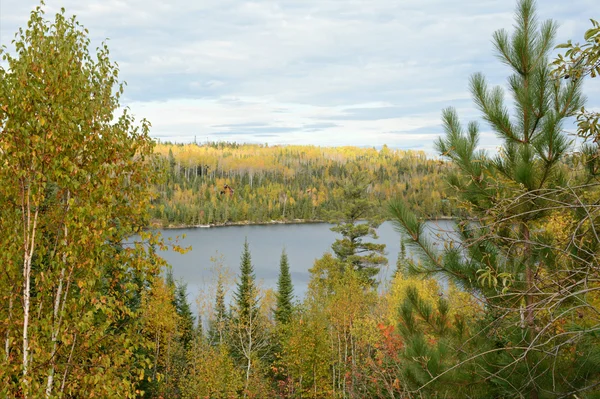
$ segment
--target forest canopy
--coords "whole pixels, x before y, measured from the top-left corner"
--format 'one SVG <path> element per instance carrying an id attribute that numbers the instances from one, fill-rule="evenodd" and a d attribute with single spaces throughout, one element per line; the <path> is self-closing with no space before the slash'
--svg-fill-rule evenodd
<path id="1" fill-rule="evenodd" d="M 399 195 L 428 217 L 450 216 L 452 212 L 450 201 L 444 193 L 443 175 L 450 165 L 433 159 L 420 151 L 392 150 L 386 146 L 378 150 L 374 148 L 342 147 L 327 148 L 307 145 L 272 146 L 220 142 L 201 144 L 157 144 L 156 151 L 162 158 L 161 170 L 166 176 L 165 181 L 156 187 L 158 198 L 151 213 L 157 225 L 162 226 L 221 224 L 233 222 L 259 222 L 305 220 L 330 220 L 332 215 L 343 207 L 340 182 L 347 178 L 356 167 L 366 172 L 368 180 L 368 200 L 374 205 L 376 213 L 383 217 L 386 201 Z"/>

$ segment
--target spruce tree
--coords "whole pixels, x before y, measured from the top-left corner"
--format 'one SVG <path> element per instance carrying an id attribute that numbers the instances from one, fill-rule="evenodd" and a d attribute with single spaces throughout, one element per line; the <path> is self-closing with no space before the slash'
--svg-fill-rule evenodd
<path id="1" fill-rule="evenodd" d="M 239 318 L 244 319 L 255 317 L 258 311 L 258 301 L 256 297 L 255 277 L 254 270 L 251 259 L 251 255 L 247 239 L 245 239 L 240 267 L 240 274 L 239 281 L 237 285 L 237 289 L 234 295 L 236 312 Z"/>
<path id="2" fill-rule="evenodd" d="M 400 251 L 399 251 L 397 260 L 396 265 L 396 269 L 394 272 L 394 277 L 399 273 L 401 273 L 404 268 L 405 263 L 407 258 L 406 247 L 404 240 L 401 240 L 400 245 Z"/>
<path id="3" fill-rule="evenodd" d="M 223 282 L 223 278 L 220 274 L 217 281 L 217 287 L 215 301 L 215 308 L 212 322 L 211 323 L 209 333 L 209 340 L 212 345 L 221 345 L 225 343 L 225 335 L 227 331 L 227 313 L 225 303 L 225 294 Z"/>
<path id="4" fill-rule="evenodd" d="M 195 319 L 192 313 L 190 305 L 187 298 L 187 283 L 175 282 L 173 275 L 172 270 L 168 268 L 165 280 L 166 285 L 172 294 L 172 303 L 179 318 L 178 323 L 178 329 L 180 336 L 180 340 L 186 349 L 188 348 L 193 338 Z"/>
<path id="5" fill-rule="evenodd" d="M 175 279 L 174 281 L 173 273 L 171 268 L 168 268 L 166 272 L 165 282 L 168 289 L 172 291 L 173 292 L 175 292 L 176 286 Z M 173 299 L 173 303 L 174 305 L 174 301 Z"/>
<path id="6" fill-rule="evenodd" d="M 577 359 L 568 357 L 569 350 L 589 351 L 590 337 L 577 331 L 584 326 L 571 327 L 570 334 L 556 334 L 553 326 L 561 320 L 575 320 L 577 306 L 569 305 L 583 287 L 587 259 L 598 250 L 598 244 L 587 246 L 590 231 L 575 232 L 572 240 L 560 240 L 560 234 L 551 233 L 551 227 L 566 216 L 572 218 L 575 226 L 588 211 L 582 200 L 585 189 L 569 186 L 565 164 L 570 142 L 562 128 L 563 123 L 584 105 L 579 82 L 562 82 L 552 78 L 548 60 L 557 27 L 553 21 L 537 22 L 533 0 L 520 0 L 517 7 L 515 31 L 511 37 L 504 29 L 494 33 L 493 42 L 499 59 L 513 71 L 507 83 L 516 110 L 511 114 L 505 101 L 502 87 L 490 88 L 481 72 L 471 76 L 470 87 L 475 103 L 483 118 L 502 143 L 497 155 L 491 156 L 479 148 L 480 126 L 472 121 L 464 131 L 453 108 L 442 111 L 445 136 L 435 143 L 441 155 L 450 159 L 455 167 L 447 180 L 460 201 L 464 217 L 456 224 L 462 240 L 461 246 L 449 245 L 439 253 L 424 236 L 424 223 L 411 213 L 402 201 L 392 201 L 390 207 L 396 226 L 412 240 L 412 245 L 420 256 L 417 262 L 406 260 L 408 272 L 430 275 L 441 274 L 473 292 L 486 306 L 486 319 L 480 321 L 481 335 L 486 341 L 466 341 L 463 350 L 470 346 L 472 362 L 478 362 L 481 383 L 487 383 L 490 395 L 497 397 L 522 397 L 537 398 L 551 391 L 553 396 L 568 395 L 598 382 L 596 361 L 591 357 Z M 427 346 L 421 345 L 421 353 L 412 354 L 415 359 L 427 355 Z M 438 375 L 432 374 L 426 378 L 437 382 L 445 374 L 440 370 Z M 571 225 L 568 219 L 561 231 Z M 583 244 L 573 245 L 575 239 Z"/>
<path id="7" fill-rule="evenodd" d="M 275 320 L 278 324 L 283 325 L 287 324 L 290 320 L 292 315 L 293 287 L 289 267 L 288 258 L 284 249 L 281 254 L 280 265 L 280 269 L 277 289 L 277 300 L 275 312 Z"/>
<path id="8" fill-rule="evenodd" d="M 239 282 L 234 297 L 235 302 L 233 307 L 230 327 L 232 354 L 240 367 L 244 368 L 245 376 L 245 382 L 244 397 L 246 397 L 249 387 L 250 379 L 260 361 L 268 354 L 269 343 L 264 322 L 259 311 L 259 300 L 255 280 L 254 269 L 251 260 L 251 256 L 247 239 L 246 238 L 241 259 Z"/>
<path id="9" fill-rule="evenodd" d="M 195 319 L 192 313 L 190 305 L 187 299 L 187 284 L 185 283 L 179 282 L 176 286 L 174 298 L 174 302 L 175 308 L 179 317 L 179 329 L 181 336 L 181 341 L 185 349 L 189 349 L 190 345 L 193 340 Z"/>

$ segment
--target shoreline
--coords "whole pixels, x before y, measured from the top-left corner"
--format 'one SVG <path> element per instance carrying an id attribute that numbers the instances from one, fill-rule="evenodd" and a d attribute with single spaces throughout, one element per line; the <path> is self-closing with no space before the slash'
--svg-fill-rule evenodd
<path id="1" fill-rule="evenodd" d="M 331 223 L 324 220 L 300 219 L 294 219 L 290 220 L 276 220 L 257 222 L 248 221 L 228 222 L 193 225 L 176 225 L 162 226 L 161 223 L 151 223 L 149 228 L 154 228 L 168 230 L 186 229 L 207 228 L 215 228 L 235 226 L 246 226 L 275 225 L 282 224 L 280 225 L 291 224 L 314 224 Z M 440 216 L 438 217 L 425 219 L 428 221 L 450 221 L 455 219 L 454 217 L 446 216 Z"/>
<path id="2" fill-rule="evenodd" d="M 235 226 L 249 226 L 266 225 L 289 224 L 313 224 L 328 223 L 323 220 L 314 220 L 294 219 L 292 220 L 276 220 L 257 222 L 247 221 L 229 222 L 215 223 L 195 225 L 175 225 L 163 226 L 159 223 L 155 223 L 151 224 L 151 228 L 158 228 L 166 230 L 186 229 L 201 228 L 215 228 Z"/>

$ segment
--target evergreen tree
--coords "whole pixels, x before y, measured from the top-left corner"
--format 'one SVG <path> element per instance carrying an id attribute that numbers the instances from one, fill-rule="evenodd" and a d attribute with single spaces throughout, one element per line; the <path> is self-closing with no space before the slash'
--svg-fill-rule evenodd
<path id="1" fill-rule="evenodd" d="M 203 341 L 205 337 L 204 334 L 204 328 L 202 316 L 201 314 L 198 314 L 197 319 L 198 320 L 193 332 L 193 339 L 197 341 Z"/>
<path id="2" fill-rule="evenodd" d="M 406 250 L 406 246 L 404 240 L 401 240 L 400 246 L 401 245 L 396 264 L 396 269 L 393 276 L 395 276 L 399 273 L 401 273 L 405 266 L 405 264 L 407 257 Z"/>
<path id="3" fill-rule="evenodd" d="M 172 269 L 168 268 L 166 272 L 165 282 L 167 287 L 173 292 L 175 292 L 176 288 L 176 284 L 173 275 Z M 174 297 L 173 299 L 173 304 L 175 304 Z"/>
<path id="4" fill-rule="evenodd" d="M 510 115 L 501 87 L 490 89 L 481 73 L 473 75 L 470 83 L 472 95 L 483 117 L 502 142 L 499 154 L 493 157 L 478 149 L 479 127 L 475 122 L 470 123 L 465 133 L 453 108 L 443 110 L 443 121 L 446 135 L 436 143 L 441 155 L 450 158 L 457 172 L 449 175 L 450 187 L 457 192 L 466 216 L 457 225 L 462 241 L 461 247 L 449 245 L 439 254 L 424 236 L 424 224 L 413 215 L 402 201 L 392 201 L 390 210 L 399 229 L 413 240 L 413 245 L 420 255 L 418 262 L 406 261 L 408 272 L 431 275 L 440 274 L 473 291 L 486 304 L 487 318 L 482 321 L 481 335 L 488 339 L 474 346 L 472 341 L 464 342 L 475 354 L 470 358 L 478 363 L 481 382 L 489 383 L 489 394 L 495 397 L 552 397 L 568 396 L 599 383 L 598 362 L 595 356 L 576 359 L 568 356 L 569 351 L 589 352 L 599 340 L 581 332 L 584 323 L 574 323 L 568 334 L 556 334 L 554 324 L 576 319 L 577 307 L 572 301 L 576 296 L 581 303 L 590 303 L 578 293 L 590 272 L 591 259 L 599 254 L 598 240 L 586 231 L 569 230 L 569 226 L 583 224 L 590 207 L 581 201 L 585 188 L 569 186 L 563 161 L 568 154 L 569 143 L 561 124 L 584 105 L 579 82 L 563 82 L 552 79 L 548 59 L 557 26 L 551 21 L 538 24 L 532 0 L 520 0 L 517 7 L 515 31 L 511 38 L 504 29 L 495 33 L 493 42 L 499 58 L 513 71 L 507 82 L 516 110 Z M 422 344 L 412 358 L 428 357 L 427 347 Z M 440 369 L 439 374 L 429 373 L 427 381 L 440 380 L 444 374 Z M 572 239 L 560 238 L 565 234 L 573 234 Z M 574 245 L 574 241 L 588 244 Z"/>
<path id="5" fill-rule="evenodd" d="M 432 375 L 440 377 L 434 382 L 429 384 L 421 390 L 421 394 L 429 398 L 446 397 L 482 397 L 487 393 L 484 384 L 477 384 L 476 375 L 476 367 L 472 364 L 443 373 L 449 368 L 462 361 L 468 356 L 465 352 L 455 350 L 466 339 L 475 340 L 479 343 L 478 337 L 470 335 L 466 324 L 462 318 L 450 316 L 450 303 L 441 295 L 435 304 L 427 301 L 421 296 L 415 286 L 407 286 L 406 291 L 406 298 L 398 310 L 398 330 L 406 344 L 401 353 L 401 367 L 403 380 L 410 384 L 414 388 L 419 388 L 430 382 Z M 430 336 L 435 336 L 435 341 L 427 340 Z"/>
<path id="6" fill-rule="evenodd" d="M 190 305 L 187 299 L 187 283 L 175 282 L 172 271 L 172 269 L 168 268 L 165 280 L 166 285 L 172 294 L 172 303 L 179 318 L 178 325 L 178 330 L 180 335 L 180 339 L 186 349 L 188 348 L 194 334 L 194 329 L 195 319 L 192 313 Z"/>
<path id="7" fill-rule="evenodd" d="M 264 321 L 259 312 L 259 300 L 255 280 L 254 270 L 251 260 L 251 256 L 247 239 L 246 238 L 241 259 L 240 272 L 240 277 L 234 297 L 235 302 L 233 307 L 230 327 L 232 354 L 240 367 L 244 368 L 245 376 L 244 398 L 248 394 L 250 381 L 261 361 L 268 353 L 269 342 Z"/>
<path id="8" fill-rule="evenodd" d="M 251 260 L 251 256 L 247 239 L 245 239 L 240 267 L 240 275 L 235 294 L 234 292 L 235 308 L 237 313 L 237 317 L 241 319 L 246 319 L 257 316 L 258 311 L 258 301 L 256 297 L 255 277 L 254 270 Z"/>
<path id="9" fill-rule="evenodd" d="M 368 198 L 368 193 L 370 182 L 368 174 L 360 170 L 357 165 L 351 165 L 347 176 L 341 184 L 342 195 L 341 199 L 342 209 L 330 215 L 331 219 L 336 220 L 338 224 L 330 229 L 341 234 L 342 238 L 336 240 L 332 246 L 333 251 L 339 260 L 358 271 L 366 281 L 375 284 L 375 277 L 379 271 L 379 266 L 387 264 L 387 260 L 384 255 L 385 251 L 385 244 L 378 244 L 363 241 L 365 237 L 378 238 L 375 230 L 381 223 L 374 218 L 373 211 L 375 206 Z"/>
<path id="10" fill-rule="evenodd" d="M 277 300 L 275 312 L 275 319 L 278 324 L 285 325 L 290 321 L 292 314 L 293 288 L 289 267 L 288 258 L 284 249 L 281 254 L 280 265 L 280 269 L 277 289 Z"/>
<path id="11" fill-rule="evenodd" d="M 190 305 L 187 299 L 187 284 L 185 283 L 179 282 L 176 286 L 174 298 L 174 305 L 179 318 L 179 331 L 181 335 L 181 341 L 183 344 L 184 348 L 188 349 L 193 339 L 195 319 L 192 313 Z"/>
<path id="12" fill-rule="evenodd" d="M 220 274 L 217 281 L 217 286 L 215 302 L 215 308 L 213 318 L 211 322 L 209 333 L 209 340 L 212 345 L 221 345 L 225 343 L 225 336 L 227 329 L 227 313 L 225 303 L 225 294 L 223 282 L 223 278 Z"/>
<path id="13" fill-rule="evenodd" d="M 190 351 L 197 332 L 194 327 L 195 319 L 192 313 L 190 305 L 187 299 L 187 284 L 174 281 L 172 270 L 169 268 L 166 273 L 165 282 L 166 291 L 169 296 L 175 322 L 175 331 L 169 339 L 161 356 L 161 367 L 155 369 L 165 377 L 154 381 L 152 388 L 148 391 L 151 396 L 153 395 L 173 397 L 179 397 L 179 391 L 180 379 L 188 365 L 187 352 Z"/>

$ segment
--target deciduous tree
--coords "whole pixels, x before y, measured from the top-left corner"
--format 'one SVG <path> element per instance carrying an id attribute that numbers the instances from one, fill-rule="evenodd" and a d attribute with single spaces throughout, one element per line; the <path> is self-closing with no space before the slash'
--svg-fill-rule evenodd
<path id="1" fill-rule="evenodd" d="M 140 297 L 158 273 L 161 263 L 141 243 L 125 247 L 121 243 L 147 225 L 154 171 L 152 163 L 153 143 L 148 134 L 149 122 L 143 121 L 138 127 L 127 110 L 120 111 L 119 98 L 123 91 L 116 65 L 110 62 L 108 47 L 103 43 L 92 57 L 87 31 L 72 17 L 66 17 L 64 9 L 48 22 L 41 6 L 33 10 L 26 28 L 19 30 L 13 43 L 16 51 L 0 50 L 3 63 L 0 67 L 0 200 L 0 259 L 4 272 L 0 280 L 0 334 L 4 342 L 5 356 L 0 365 L 0 395 L 10 397 L 99 396 L 130 397 L 135 395 L 135 386 L 147 366 L 147 350 L 152 345 L 141 334 Z"/>

